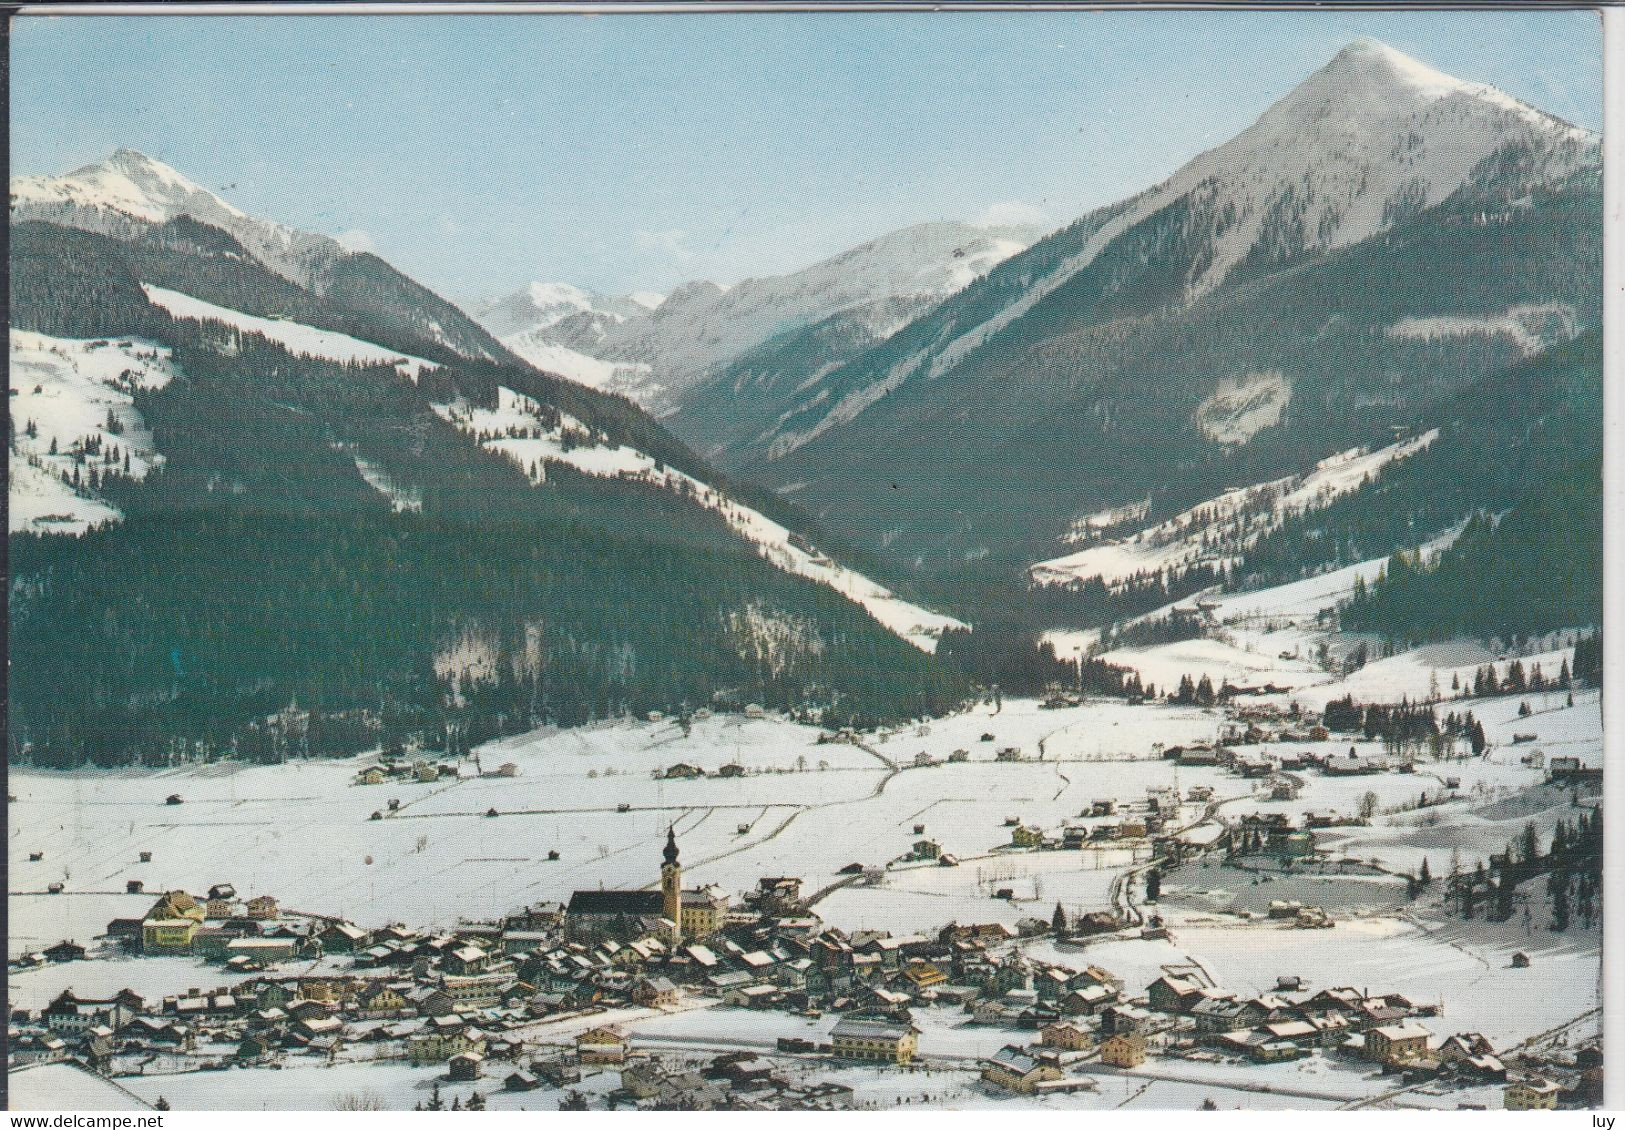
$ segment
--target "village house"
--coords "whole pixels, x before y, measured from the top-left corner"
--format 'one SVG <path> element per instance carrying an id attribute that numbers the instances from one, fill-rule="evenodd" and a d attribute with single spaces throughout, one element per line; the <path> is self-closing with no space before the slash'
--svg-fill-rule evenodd
<path id="1" fill-rule="evenodd" d="M 1133 1068 L 1143 1064 L 1146 1057 L 1146 1042 L 1144 1036 L 1136 1033 L 1117 1033 L 1106 1039 L 1100 1046 L 1099 1058 L 1101 1062 L 1109 1066 L 1120 1068 Z"/>
<path id="2" fill-rule="evenodd" d="M 1412 1022 L 1373 1027 L 1366 1032 L 1366 1058 L 1388 1067 L 1402 1067 L 1427 1056 L 1430 1033 L 1426 1027 Z"/>
<path id="3" fill-rule="evenodd" d="M 831 1031 L 831 1046 L 833 1055 L 839 1058 L 887 1062 L 902 1065 L 911 1063 L 917 1050 L 918 1029 L 909 1024 L 892 1021 L 843 1017 Z"/>
<path id="4" fill-rule="evenodd" d="M 1055 1060 L 1046 1056 L 1037 1055 L 1018 1045 L 1006 1045 L 991 1058 L 985 1060 L 981 1075 L 983 1081 L 1018 1094 L 1033 1094 L 1039 1083 L 1061 1079 L 1063 1073 Z"/>
<path id="5" fill-rule="evenodd" d="M 626 1042 L 618 1030 L 608 1027 L 595 1027 L 576 1036 L 575 1045 L 577 1057 L 581 1064 L 619 1064 L 625 1061 L 627 1050 Z"/>
<path id="6" fill-rule="evenodd" d="M 1066 1021 L 1059 1021 L 1045 1026 L 1040 1033 L 1040 1040 L 1043 1045 L 1065 1051 L 1084 1052 L 1094 1049 L 1095 1044 L 1094 1036 L 1089 1030 L 1075 1023 Z"/>
<path id="7" fill-rule="evenodd" d="M 485 1036 L 458 1017 L 451 1016 L 429 1018 L 425 1025 L 408 1040 L 408 1052 L 413 1064 L 444 1062 L 453 1056 L 484 1049 Z"/>
<path id="8" fill-rule="evenodd" d="M 1511 1111 L 1544 1110 L 1556 1110 L 1561 1088 L 1558 1084 L 1547 1079 L 1530 1077 L 1509 1083 L 1504 1090 L 1503 1099 L 1504 1109 Z"/>
<path id="9" fill-rule="evenodd" d="M 665 976 L 640 978 L 633 987 L 632 998 L 634 1002 L 645 1007 L 674 1007 L 680 1002 L 680 994 L 678 988 Z"/>
<path id="10" fill-rule="evenodd" d="M 483 1074 L 484 1054 L 470 1051 L 454 1055 L 448 1060 L 449 1078 L 455 1082 L 467 1082 L 479 1079 Z"/>

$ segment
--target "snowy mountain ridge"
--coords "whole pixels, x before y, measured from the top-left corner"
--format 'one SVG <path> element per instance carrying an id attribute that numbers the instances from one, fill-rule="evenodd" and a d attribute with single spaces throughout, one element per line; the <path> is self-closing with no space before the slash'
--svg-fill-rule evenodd
<path id="1" fill-rule="evenodd" d="M 643 292 L 622 296 L 605 295 L 562 282 L 531 282 L 516 292 L 478 305 L 470 313 L 477 321 L 500 339 L 537 333 L 577 314 L 601 314 L 616 322 L 646 315 L 659 306 L 663 297 Z"/>
<path id="2" fill-rule="evenodd" d="M 698 479 L 629 446 L 615 444 L 567 414 L 548 409 L 532 398 L 501 386 L 497 409 L 481 409 L 462 402 L 432 405 L 438 415 L 471 436 L 482 446 L 504 456 L 536 483 L 546 483 L 548 464 L 564 464 L 583 474 L 649 484 L 716 513 L 768 563 L 785 572 L 830 587 L 865 610 L 880 625 L 924 652 L 934 652 L 943 631 L 968 627 L 962 621 L 916 606 L 861 574 L 838 563 L 777 522 Z"/>
<path id="3" fill-rule="evenodd" d="M 1003 274 L 1022 273 L 1026 284 L 1010 299 L 962 320 L 944 309 L 943 326 L 925 345 L 877 370 L 857 373 L 763 440 L 765 458 L 777 460 L 869 410 L 918 375 L 933 381 L 949 373 L 1087 269 L 1102 263 L 1106 272 L 1127 270 L 1105 261 L 1109 252 L 1156 268 L 1173 279 L 1171 300 L 1187 305 L 1228 281 L 1297 259 L 1358 244 L 1456 193 L 1497 157 L 1515 158 L 1525 184 L 1551 183 L 1600 160 L 1597 136 L 1520 102 L 1491 86 L 1458 80 L 1373 39 L 1352 42 L 1234 138 L 1192 159 L 1166 181 L 1119 204 L 1100 210 L 1013 259 Z M 1066 238 L 1077 245 L 1064 255 L 1051 245 Z M 1104 283 L 1107 294 L 1128 283 Z"/>
<path id="4" fill-rule="evenodd" d="M 607 331 L 600 356 L 607 359 L 648 364 L 673 397 L 719 365 L 776 336 L 797 330 L 836 314 L 900 297 L 944 298 L 965 288 L 999 263 L 1029 247 L 1041 232 L 1025 226 L 988 227 L 956 222 L 924 223 L 884 235 L 789 275 L 747 280 L 727 289 L 708 283 L 693 283 L 677 289 L 647 317 L 631 319 Z"/>
<path id="5" fill-rule="evenodd" d="M 311 286 L 321 268 L 349 253 L 336 239 L 250 216 L 167 165 L 131 148 L 119 148 L 111 157 L 58 176 L 13 177 L 10 184 L 10 204 L 13 223 L 38 220 L 126 238 L 145 227 L 185 216 L 229 232 L 267 268 L 301 286 Z"/>

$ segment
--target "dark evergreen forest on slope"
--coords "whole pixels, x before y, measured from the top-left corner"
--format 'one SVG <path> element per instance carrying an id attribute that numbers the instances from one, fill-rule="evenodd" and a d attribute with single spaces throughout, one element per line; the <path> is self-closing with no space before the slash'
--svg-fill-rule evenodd
<path id="1" fill-rule="evenodd" d="M 135 399 L 167 464 L 139 485 L 86 466 L 86 481 L 125 513 L 125 521 L 79 537 L 12 535 L 10 749 L 47 764 L 116 763 L 173 753 L 262 752 L 265 717 L 294 701 L 312 712 L 312 753 L 346 752 L 416 732 L 438 742 L 451 724 L 465 743 L 546 722 L 572 724 L 634 712 L 758 703 L 855 723 L 939 713 L 960 702 L 967 684 L 952 668 L 902 642 L 837 593 L 769 567 L 714 514 L 652 487 L 551 470 L 543 487 L 439 418 L 429 406 L 456 396 L 493 405 L 499 382 L 570 413 L 614 438 L 715 481 L 701 462 L 630 404 L 517 366 L 471 362 L 401 332 L 388 344 L 444 363 L 415 386 L 389 369 L 295 357 L 271 342 L 218 324 L 174 320 L 147 302 L 137 282 L 168 286 L 226 306 L 381 338 L 387 336 L 256 268 L 224 233 L 181 224 L 137 244 L 30 223 L 13 232 L 13 325 L 74 338 L 135 334 L 173 346 L 180 378 Z M 468 639 L 495 656 L 493 677 L 473 682 L 437 676 L 434 658 Z M 399 512 L 359 474 L 359 456 L 422 496 L 421 512 Z M 794 628 L 791 645 L 770 647 L 751 634 L 747 609 Z"/>

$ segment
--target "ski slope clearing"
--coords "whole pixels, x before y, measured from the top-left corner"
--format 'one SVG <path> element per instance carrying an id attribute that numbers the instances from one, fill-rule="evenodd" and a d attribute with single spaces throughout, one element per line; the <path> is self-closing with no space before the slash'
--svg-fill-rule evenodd
<path id="1" fill-rule="evenodd" d="M 1248 374 L 1243 380 L 1222 380 L 1215 391 L 1199 404 L 1193 419 L 1204 435 L 1213 442 L 1226 445 L 1243 445 L 1260 431 L 1278 424 L 1291 397 L 1291 382 L 1278 370 Z"/>
<path id="2" fill-rule="evenodd" d="M 1263 534 L 1280 526 L 1287 517 L 1323 508 L 1340 496 L 1356 491 L 1390 464 L 1424 449 L 1439 436 L 1436 428 L 1425 433 L 1375 450 L 1356 448 L 1322 459 L 1311 472 L 1233 489 L 1136 534 L 1033 565 L 1028 572 L 1034 584 L 1069 584 L 1097 577 L 1109 585 L 1163 569 L 1173 571 L 1201 564 L 1228 564 Z"/>
<path id="3" fill-rule="evenodd" d="M 9 341 L 11 445 L 10 451 L 9 530 L 75 534 L 122 517 L 117 509 L 96 495 L 88 480 L 92 473 L 140 480 L 164 460 L 131 397 L 134 390 L 163 388 L 175 375 L 170 349 L 139 339 L 70 339 L 13 329 Z"/>
<path id="4" fill-rule="evenodd" d="M 424 370 L 439 368 L 436 363 L 401 353 L 334 331 L 323 330 L 293 321 L 250 315 L 158 286 L 142 284 L 148 299 L 177 319 L 219 322 L 263 337 L 298 355 L 340 362 L 392 366 L 404 377 L 416 382 Z"/>
<path id="5" fill-rule="evenodd" d="M 780 524 L 685 473 L 672 468 L 635 449 L 611 443 L 571 416 L 544 408 L 533 399 L 502 386 L 496 410 L 476 408 L 462 402 L 434 406 L 438 413 L 490 449 L 502 453 L 537 483 L 545 482 L 548 463 L 563 463 L 582 473 L 645 483 L 676 494 L 717 513 L 767 561 L 786 572 L 828 586 L 864 608 L 881 625 L 922 651 L 933 652 L 943 631 L 966 626 L 959 620 L 915 606 L 859 573 L 841 566 Z"/>
<path id="6" fill-rule="evenodd" d="M 1143 680 L 1163 689 L 1174 687 L 1185 674 L 1198 681 L 1205 675 L 1217 689 L 1226 682 L 1239 689 L 1290 691 L 1292 701 L 1319 712 L 1332 699 L 1352 694 L 1362 702 L 1413 700 L 1450 689 L 1454 682 L 1470 686 L 1475 668 L 1499 661 L 1500 675 L 1511 662 L 1473 641 L 1433 644 L 1369 663 L 1348 675 L 1341 664 L 1362 645 L 1375 652 L 1381 641 L 1336 632 L 1336 609 L 1352 596 L 1357 582 L 1373 583 L 1387 566 L 1387 558 L 1376 558 L 1283 585 L 1237 593 L 1203 592 L 1192 600 L 1175 602 L 1126 623 L 1165 618 L 1176 608 L 1201 616 L 1201 638 L 1139 647 L 1121 647 L 1100 653 L 1104 660 L 1139 671 Z M 1101 630 L 1052 630 L 1043 637 L 1063 658 L 1093 653 L 1101 644 Z M 1432 560 L 1459 536 L 1459 526 L 1418 547 L 1421 560 Z M 1554 677 L 1567 652 L 1527 656 L 1524 662 L 1540 664 Z"/>
<path id="7" fill-rule="evenodd" d="M 1413 317 L 1404 318 L 1385 329 L 1387 336 L 1430 341 L 1466 336 L 1505 337 L 1527 358 L 1553 345 L 1573 339 L 1580 332 L 1575 309 L 1566 303 L 1543 303 L 1514 306 L 1497 315 L 1486 317 L 1449 316 Z"/>

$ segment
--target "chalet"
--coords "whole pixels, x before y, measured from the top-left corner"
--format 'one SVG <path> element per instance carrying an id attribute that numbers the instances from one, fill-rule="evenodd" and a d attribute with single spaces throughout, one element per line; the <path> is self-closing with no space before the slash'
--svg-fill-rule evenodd
<path id="1" fill-rule="evenodd" d="M 1113 1004 L 1101 1011 L 1101 1032 L 1108 1034 L 1145 1034 L 1151 1026 L 1151 1014 L 1144 1009 L 1130 1004 Z"/>
<path id="2" fill-rule="evenodd" d="M 720 767 L 717 772 L 717 776 L 721 778 L 740 778 L 745 776 L 745 767 L 737 763 L 729 763 Z"/>
<path id="3" fill-rule="evenodd" d="M 370 936 L 365 930 L 346 922 L 332 922 L 318 934 L 324 952 L 352 954 L 366 949 Z"/>
<path id="4" fill-rule="evenodd" d="M 632 998 L 635 1003 L 648 1007 L 669 1007 L 677 1005 L 680 999 L 680 994 L 675 984 L 665 977 L 641 978 L 634 986 Z"/>
<path id="5" fill-rule="evenodd" d="M 142 998 L 131 990 L 125 990 L 111 998 L 101 999 L 81 998 L 74 995 L 71 989 L 66 989 L 55 998 L 41 1011 L 41 1019 L 46 1028 L 53 1033 L 81 1034 L 99 1025 L 121 1028 L 140 1014 L 143 1004 Z"/>
<path id="6" fill-rule="evenodd" d="M 449 1076 L 452 1081 L 473 1081 L 481 1078 L 485 1056 L 478 1052 L 464 1052 L 450 1057 L 448 1062 Z"/>
<path id="7" fill-rule="evenodd" d="M 279 916 L 277 900 L 269 895 L 249 899 L 246 905 L 247 915 L 251 920 L 260 921 L 267 921 L 276 920 Z"/>
<path id="8" fill-rule="evenodd" d="M 471 1028 L 458 1017 L 433 1017 L 408 1040 L 408 1054 L 414 1064 L 421 1064 L 446 1061 L 454 1056 L 483 1049 L 485 1042 L 483 1034 Z"/>
<path id="9" fill-rule="evenodd" d="M 489 963 L 490 957 L 484 949 L 473 945 L 463 945 L 442 956 L 442 967 L 448 975 L 465 976 L 478 974 L 484 971 Z"/>
<path id="10" fill-rule="evenodd" d="M 1366 1034 L 1366 1054 L 1368 1059 L 1388 1067 L 1400 1067 L 1428 1056 L 1429 1029 L 1419 1024 L 1407 1022 L 1371 1028 Z"/>
<path id="11" fill-rule="evenodd" d="M 1017 1094 L 1033 1094 L 1039 1083 L 1061 1079 L 1062 1073 L 1057 1061 L 1047 1056 L 1036 1055 L 1017 1045 L 1006 1045 L 991 1058 L 983 1061 L 982 1080 Z"/>
<path id="12" fill-rule="evenodd" d="M 1223 997 L 1206 997 L 1192 1007 L 1191 1014 L 1195 1020 L 1198 1032 L 1205 1033 L 1224 1033 L 1253 1027 L 1265 1022 L 1269 1017 L 1269 1010 L 1256 1000 L 1240 1000 Z"/>
<path id="13" fill-rule="evenodd" d="M 1062 1013 L 1069 1016 L 1094 1015 L 1119 999 L 1120 993 L 1115 987 L 1094 983 L 1086 983 L 1070 989 L 1058 999 L 1057 1004 Z"/>
<path id="14" fill-rule="evenodd" d="M 705 775 L 703 769 L 697 766 L 686 763 L 676 763 L 666 768 L 661 775 L 665 780 L 694 779 L 701 778 Z"/>
<path id="15" fill-rule="evenodd" d="M 47 961 L 55 963 L 60 963 L 78 960 L 84 960 L 87 952 L 85 947 L 70 940 L 65 940 L 45 949 L 43 953 Z"/>
<path id="16" fill-rule="evenodd" d="M 262 967 L 276 962 L 292 960 L 300 951 L 300 939 L 292 937 L 241 937 L 231 940 L 226 947 L 227 958 L 247 957 Z"/>
<path id="17" fill-rule="evenodd" d="M 1147 995 L 1149 1006 L 1159 1012 L 1182 1014 L 1188 1013 L 1204 998 L 1203 991 L 1206 987 L 1194 978 L 1165 974 L 1148 986 Z"/>
<path id="18" fill-rule="evenodd" d="M 371 981 L 356 994 L 355 1003 L 358 1014 L 363 1017 L 374 1018 L 406 1015 L 410 1013 L 409 1003 L 402 985 L 376 981 Z"/>
<path id="19" fill-rule="evenodd" d="M 880 1061 L 902 1065 L 912 1062 L 917 1049 L 918 1030 L 910 1024 L 884 1020 L 843 1017 L 831 1032 L 831 1046 L 833 1055 L 839 1058 Z"/>
<path id="20" fill-rule="evenodd" d="M 1068 1021 L 1058 1021 L 1041 1028 L 1040 1039 L 1043 1045 L 1065 1051 L 1075 1051 L 1082 1052 L 1092 1050 L 1095 1044 L 1093 1034 L 1087 1029 Z"/>
<path id="21" fill-rule="evenodd" d="M 1505 1110 L 1555 1110 L 1561 1089 L 1557 1083 L 1541 1078 L 1526 1078 L 1508 1084 L 1504 1092 L 1503 1102 Z"/>
<path id="22" fill-rule="evenodd" d="M 1146 1057 L 1146 1042 L 1144 1036 L 1136 1033 L 1116 1033 L 1101 1043 L 1099 1057 L 1101 1062 L 1109 1066 L 1120 1068 L 1134 1068 L 1143 1064 Z"/>
<path id="23" fill-rule="evenodd" d="M 1384 772 L 1390 767 L 1386 756 L 1378 753 L 1360 754 L 1352 745 L 1345 754 L 1328 756 L 1321 766 L 1321 771 L 1328 775 L 1357 775 Z"/>
<path id="24" fill-rule="evenodd" d="M 8 1058 L 13 1068 L 31 1064 L 55 1062 L 67 1059 L 70 1055 L 70 1048 L 67 1042 L 60 1037 L 49 1033 L 29 1033 L 21 1035 L 13 1035 L 8 1041 Z"/>
<path id="25" fill-rule="evenodd" d="M 576 1036 L 575 1045 L 577 1058 L 581 1064 L 621 1064 L 626 1058 L 627 1046 L 624 1038 L 616 1029 L 598 1026 Z"/>

